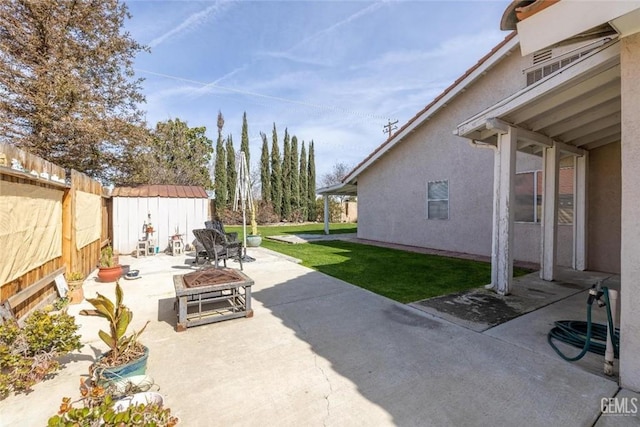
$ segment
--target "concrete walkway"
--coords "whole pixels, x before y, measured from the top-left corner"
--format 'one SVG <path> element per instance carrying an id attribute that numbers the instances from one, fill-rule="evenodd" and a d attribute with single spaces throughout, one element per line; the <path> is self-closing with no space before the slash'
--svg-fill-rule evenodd
<path id="1" fill-rule="evenodd" d="M 536 347 L 518 342 L 516 330 L 476 332 L 406 305 L 401 304 L 296 264 L 259 247 L 248 251 L 257 261 L 245 264 L 245 272 L 255 280 L 253 305 L 255 316 L 196 327 L 181 333 L 175 332 L 174 295 L 171 276 L 192 271 L 191 257 L 160 256 L 138 259 L 120 258 L 142 274 L 141 280 L 121 281 L 125 294 L 125 303 L 133 309 L 136 329 L 152 320 L 140 340 L 151 349 L 147 373 L 154 378 L 173 413 L 180 417 L 183 426 L 387 426 L 589 426 L 638 425 L 639 416 L 622 417 L 600 414 L 601 399 L 618 395 L 617 384 Z M 101 319 L 78 316 L 85 345 L 82 354 L 71 356 L 68 365 L 54 378 L 36 386 L 32 394 L 12 396 L 0 402 L 0 426 L 42 426 L 56 412 L 63 396 L 78 397 L 79 376 L 85 375 L 93 357 L 103 351 L 104 345 L 97 337 L 97 329 L 106 327 Z M 84 287 L 87 296 L 100 292 L 112 296 L 114 285 L 94 282 L 90 277 Z M 533 323 L 521 327 L 524 334 L 532 334 Z M 70 313 L 77 313 L 87 302 L 71 307 Z M 623 390 L 620 395 L 637 399 L 638 395 Z M 506 327 L 522 317 L 500 325 Z M 546 308 L 563 304 L 564 299 Z"/>

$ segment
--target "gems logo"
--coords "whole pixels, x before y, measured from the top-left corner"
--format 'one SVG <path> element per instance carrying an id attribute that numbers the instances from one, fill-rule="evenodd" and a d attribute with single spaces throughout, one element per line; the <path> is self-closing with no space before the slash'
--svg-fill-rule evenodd
<path id="1" fill-rule="evenodd" d="M 638 401 L 638 397 L 627 398 L 629 397 L 622 397 L 620 398 L 617 397 L 613 398 L 602 398 L 600 404 L 600 409 L 603 415 L 628 416 L 637 416 L 639 411 Z"/>

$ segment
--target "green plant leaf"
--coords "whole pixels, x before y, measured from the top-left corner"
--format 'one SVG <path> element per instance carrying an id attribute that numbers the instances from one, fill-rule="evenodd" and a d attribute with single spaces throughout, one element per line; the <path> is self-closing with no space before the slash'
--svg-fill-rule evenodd
<path id="1" fill-rule="evenodd" d="M 121 314 L 116 324 L 116 331 L 115 329 L 117 340 L 124 336 L 129 325 L 132 317 L 132 313 L 129 309 L 125 309 Z"/>
<path id="2" fill-rule="evenodd" d="M 116 307 L 120 307 L 122 305 L 123 299 L 123 292 L 118 280 L 116 280 L 116 290 L 115 288 L 116 294 Z"/>
<path id="3" fill-rule="evenodd" d="M 115 349 L 116 347 L 116 342 L 113 337 L 109 334 L 102 330 L 101 329 L 98 333 L 100 338 L 108 345 L 110 349 Z"/>

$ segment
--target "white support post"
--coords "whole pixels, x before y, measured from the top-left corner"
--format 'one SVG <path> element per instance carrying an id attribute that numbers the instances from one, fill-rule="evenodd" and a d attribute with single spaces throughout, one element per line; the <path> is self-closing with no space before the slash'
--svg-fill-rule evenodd
<path id="1" fill-rule="evenodd" d="M 329 235 L 329 196 L 325 194 L 324 197 L 324 231 L 325 235 Z"/>
<path id="2" fill-rule="evenodd" d="M 517 129 L 509 126 L 508 133 L 499 134 L 494 159 L 494 194 L 492 256 L 492 279 L 491 288 L 501 295 L 509 295 L 512 282 L 513 272 L 513 234 L 514 212 L 513 208 L 514 196 L 513 182 L 515 178 L 515 174 L 517 143 Z"/>
<path id="3" fill-rule="evenodd" d="M 573 226 L 573 240 L 574 244 L 573 257 L 573 269 L 583 271 L 587 269 L 587 247 L 588 249 L 587 238 L 588 224 L 587 213 L 588 203 L 587 198 L 588 193 L 587 189 L 588 175 L 588 151 L 583 156 L 575 157 L 574 166 L 574 203 Z"/>
<path id="4" fill-rule="evenodd" d="M 541 263 L 540 275 L 541 279 L 548 281 L 553 281 L 555 274 L 557 247 L 558 194 L 559 188 L 559 174 L 560 152 L 558 147 L 555 143 L 553 146 L 544 149 L 543 164 L 543 187 L 542 208 L 543 212 L 541 232 Z"/>

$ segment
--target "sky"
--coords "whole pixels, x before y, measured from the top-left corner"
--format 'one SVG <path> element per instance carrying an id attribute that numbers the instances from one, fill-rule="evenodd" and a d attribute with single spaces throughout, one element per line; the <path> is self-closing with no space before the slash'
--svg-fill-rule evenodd
<path id="1" fill-rule="evenodd" d="M 217 114 L 222 111 L 225 121 L 223 136 L 232 135 L 236 150 L 240 148 L 242 117 L 245 111 L 249 128 L 251 168 L 258 165 L 262 144 L 260 132 L 267 134 L 270 149 L 274 122 L 278 133 L 281 153 L 285 128 L 307 146 L 314 141 L 317 182 L 339 162 L 354 167 L 386 140 L 384 125 L 396 120 L 399 129 L 509 33 L 499 30 L 500 18 L 510 0 L 440 1 L 291 1 L 134 1 L 126 1 L 131 16 L 124 26 L 135 40 L 149 47 L 151 52 L 139 52 L 134 63 L 135 76 L 143 78 L 142 91 L 147 100 L 143 106 L 149 126 L 172 118 L 186 121 L 190 127 L 206 126 L 209 139 L 217 140 Z"/>

